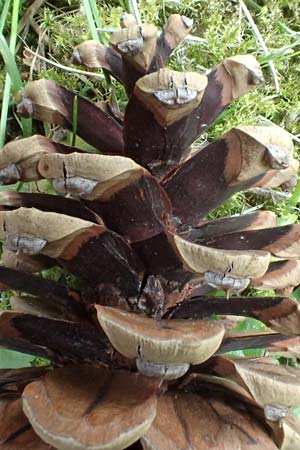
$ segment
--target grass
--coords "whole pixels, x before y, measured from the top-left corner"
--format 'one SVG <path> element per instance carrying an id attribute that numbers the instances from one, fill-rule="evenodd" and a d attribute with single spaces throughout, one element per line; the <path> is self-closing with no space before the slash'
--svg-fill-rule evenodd
<path id="1" fill-rule="evenodd" d="M 89 29 L 92 37 L 95 40 L 99 42 L 101 41 L 97 31 L 97 27 L 101 28 L 100 16 L 99 15 L 97 7 L 95 3 L 95 2 L 88 0 L 83 0 L 83 5 L 86 17 L 89 25 Z"/>
<path id="2" fill-rule="evenodd" d="M 12 10 L 9 47 L 2 32 L 9 10 L 10 2 L 6 1 L 3 8 L 1 17 L 0 38 L 0 52 L 4 61 L 6 73 L 5 82 L 2 100 L 2 104 L 0 122 L 0 148 L 4 146 L 6 133 L 6 127 L 11 91 L 14 96 L 19 92 L 22 87 L 22 81 L 14 56 L 16 48 L 17 38 L 17 30 L 20 4 L 20 0 L 14 0 L 12 4 Z M 31 119 L 21 119 L 21 126 L 24 137 L 30 136 L 32 134 Z"/>
<path id="3" fill-rule="evenodd" d="M 10 6 L 10 0 L 5 0 L 3 4 L 2 5 L 2 10 L 0 18 L 0 32 L 2 33 L 4 28 L 7 17 L 9 12 Z"/>
<path id="4" fill-rule="evenodd" d="M 296 19 L 298 11 L 297 2 L 290 2 L 288 7 L 282 1 L 277 0 L 268 6 L 261 7 L 254 2 L 246 2 L 270 53 L 268 57 L 264 55 L 250 25 L 244 16 L 240 14 L 238 3 L 214 0 L 210 2 L 197 0 L 181 2 L 169 1 L 154 1 L 140 0 L 138 6 L 143 21 L 153 21 L 159 26 L 163 26 L 163 16 L 175 12 L 181 13 L 193 18 L 195 23 L 194 34 L 202 38 L 202 42 L 187 42 L 174 53 L 171 66 L 180 70 L 188 70 L 192 68 L 199 70 L 207 70 L 225 57 L 238 53 L 250 52 L 256 54 L 265 66 L 266 85 L 258 91 L 250 93 L 234 104 L 213 127 L 205 138 L 211 140 L 239 123 L 255 124 L 259 115 L 263 116 L 277 124 L 282 124 L 296 136 L 300 134 L 300 121 L 295 120 L 299 114 L 300 95 L 299 66 L 299 24 Z M 75 1 L 74 9 L 65 13 L 61 10 L 56 10 L 47 6 L 41 9 L 36 20 L 53 40 L 53 59 L 67 66 L 72 48 L 85 39 L 98 37 L 102 42 L 108 37 L 107 33 L 94 33 L 99 24 L 92 14 L 94 2 L 85 0 L 83 4 L 88 20 L 83 17 Z M 104 2 L 99 2 L 102 28 L 113 28 L 118 27 L 119 18 L 124 8 L 129 8 L 128 2 L 112 2 L 109 6 Z M 67 75 L 61 70 L 47 66 L 47 71 L 42 71 L 39 76 L 47 76 L 80 93 L 82 85 L 82 78 Z M 277 71 L 280 87 L 280 93 L 276 93 L 271 75 L 267 67 L 268 60 L 273 61 Z M 100 82 L 95 82 L 97 100 L 103 100 L 109 93 L 108 86 Z M 118 99 L 121 87 L 116 87 Z M 88 96 L 95 98 L 88 92 Z"/>
<path id="5" fill-rule="evenodd" d="M 41 63 L 41 69 L 33 74 L 35 78 L 49 78 L 86 97 L 96 101 L 106 100 L 112 95 L 118 99 L 120 108 L 124 109 L 127 99 L 123 88 L 105 73 L 97 72 L 91 77 L 88 72 L 69 67 L 69 61 L 73 48 L 83 41 L 92 38 L 106 45 L 109 39 L 109 32 L 105 31 L 119 26 L 119 18 L 124 11 L 131 12 L 144 22 L 154 22 L 160 29 L 170 14 L 178 13 L 194 19 L 193 34 L 197 39 L 188 39 L 173 53 L 170 66 L 178 70 L 195 70 L 205 72 L 225 58 L 236 54 L 253 53 L 262 65 L 266 81 L 264 86 L 244 96 L 227 109 L 199 142 L 211 141 L 230 129 L 240 124 L 256 124 L 262 117 L 287 129 L 296 139 L 300 139 L 300 9 L 298 0 L 266 0 L 259 4 L 253 0 L 246 0 L 242 3 L 225 0 L 148 0 L 115 0 L 110 2 L 103 0 L 71 0 L 59 2 L 59 6 L 52 6 L 58 2 L 46 2 L 36 13 L 31 24 L 43 37 L 42 42 L 49 51 Z M 0 48 L 5 65 L 0 72 L 0 98 L 2 102 L 0 129 L 0 148 L 7 141 L 23 133 L 31 135 L 30 123 L 22 121 L 20 129 L 13 112 L 13 98 L 23 85 L 20 72 L 27 74 L 29 69 L 23 65 L 21 51 L 17 51 L 18 47 L 17 25 L 29 3 L 23 0 L 0 0 Z M 215 218 L 263 209 L 268 209 L 276 212 L 280 224 L 293 223 L 299 219 L 298 203 L 300 188 L 298 183 L 289 202 L 278 200 L 274 202 L 270 199 L 259 198 L 251 194 L 239 193 L 211 214 L 208 218 Z M 59 268 L 43 272 L 43 276 L 66 283 L 76 288 L 76 280 Z M 21 35 L 28 46 L 36 53 L 38 37 L 32 27 Z M 258 322 L 248 319 L 238 325 L 240 332 L 261 326 Z M 12 365 L 17 355 L 0 352 L 0 367 L 7 366 L 10 356 Z M 73 133 L 68 133 L 69 143 L 74 144 L 76 137 L 76 100 L 75 96 Z M 31 357 L 25 361 L 21 355 L 19 364 L 44 364 L 44 361 L 35 360 Z M 0 307 L 5 308 L 9 307 L 8 293 L 1 297 Z M 5 39 L 9 34 L 11 38 L 8 46 Z M 296 289 L 295 297 L 299 300 L 300 296 Z"/>

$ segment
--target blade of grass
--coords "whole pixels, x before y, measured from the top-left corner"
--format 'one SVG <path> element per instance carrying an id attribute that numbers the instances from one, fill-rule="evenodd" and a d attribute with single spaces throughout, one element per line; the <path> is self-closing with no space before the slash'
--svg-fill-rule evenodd
<path id="1" fill-rule="evenodd" d="M 7 74 L 6 75 L 1 112 L 0 125 L 0 148 L 2 148 L 5 142 L 6 126 L 9 104 L 11 90 L 15 96 L 22 87 L 22 82 L 20 74 L 13 55 L 15 51 L 17 38 L 18 15 L 19 15 L 20 0 L 14 0 L 13 5 L 11 23 L 10 43 L 9 48 L 1 31 L 0 35 L 0 51 L 6 65 Z M 30 136 L 32 133 L 31 119 L 22 119 L 23 136 Z"/>
<path id="2" fill-rule="evenodd" d="M 100 17 L 96 2 L 92 0 L 90 1 L 90 5 L 93 17 L 95 23 L 98 28 L 101 28 L 102 24 L 101 23 Z"/>
<path id="3" fill-rule="evenodd" d="M 278 25 L 281 30 L 290 35 L 294 37 L 299 37 L 299 32 L 297 32 L 293 30 L 284 23 L 282 22 L 277 22 Z"/>
<path id="4" fill-rule="evenodd" d="M 1 32 L 0 35 L 0 52 L 2 55 L 4 62 L 6 66 L 6 69 L 11 79 L 12 83 L 12 90 L 14 94 L 18 94 L 17 93 L 22 87 L 22 82 L 20 74 L 12 53 L 9 48 L 5 38 Z"/>
<path id="5" fill-rule="evenodd" d="M 94 17 L 93 13 L 97 8 L 97 4 L 96 6 L 95 0 L 83 0 L 83 5 L 88 22 L 90 31 L 92 36 L 94 40 L 105 45 L 105 40 L 107 44 L 107 42 L 105 36 L 103 36 L 100 38 L 97 30 L 96 21 Z M 107 71 L 103 70 L 104 75 L 107 82 L 110 87 L 111 83 L 110 77 Z M 92 2 L 93 3 L 93 7 L 91 7 Z M 100 21 L 100 17 L 98 15 L 99 19 Z"/>
<path id="6" fill-rule="evenodd" d="M 97 42 L 101 42 L 100 41 L 97 31 L 97 28 L 95 23 L 91 6 L 89 0 L 82 0 L 83 5 L 85 13 L 89 26 L 90 31 L 93 39 L 97 41 Z"/>
<path id="7" fill-rule="evenodd" d="M 8 113 L 10 94 L 11 87 L 11 83 L 10 76 L 6 75 L 5 83 L 3 92 L 2 103 L 1 113 L 0 120 L 0 148 L 2 148 L 5 142 L 6 125 L 6 121 Z M 10 0 L 6 0 L 3 7 L 0 19 L 0 33 L 2 34 L 10 7 Z"/>
<path id="8" fill-rule="evenodd" d="M 298 56 L 300 55 L 300 51 L 296 52 L 292 52 L 288 54 L 280 56 L 275 55 L 274 59 L 273 57 L 272 60 L 278 62 L 285 61 Z"/>
<path id="9" fill-rule="evenodd" d="M 16 46 L 17 36 L 18 14 L 19 15 L 20 0 L 13 0 L 13 6 L 11 24 L 10 39 L 10 43 L 9 47 L 12 54 L 14 54 Z"/>
<path id="10" fill-rule="evenodd" d="M 138 25 L 142 25 L 142 22 L 138 7 L 137 2 L 137 0 L 128 0 L 129 7 L 130 11 L 135 17 L 136 21 Z"/>
<path id="11" fill-rule="evenodd" d="M 288 203 L 288 207 L 292 208 L 297 206 L 295 205 L 297 205 L 299 201 L 300 191 L 300 178 L 298 178 L 296 186 L 294 191 L 293 192 L 292 196 Z"/>
<path id="12" fill-rule="evenodd" d="M 0 18 L 0 32 L 2 33 L 4 28 L 7 16 L 9 11 L 11 0 L 5 0 L 2 10 Z"/>
<path id="13" fill-rule="evenodd" d="M 15 369 L 20 368 L 29 367 L 31 366 L 34 359 L 34 356 L 21 353 L 14 351 L 1 348 L 0 351 L 0 369 Z"/>
<path id="14" fill-rule="evenodd" d="M 10 96 L 11 86 L 11 81 L 9 75 L 6 75 L 5 84 L 3 92 L 2 104 L 0 122 L 0 149 L 4 146 L 5 142 L 6 130 L 7 117 L 8 113 Z"/>
<path id="15" fill-rule="evenodd" d="M 252 0 L 246 0 L 246 4 L 250 7 L 254 9 L 256 12 L 260 13 L 262 9 L 263 8 L 254 1 Z"/>
<path id="16" fill-rule="evenodd" d="M 91 0 L 89 1 L 93 17 L 95 23 L 97 28 L 101 28 L 102 26 L 102 24 L 99 13 L 99 8 L 98 10 L 97 4 L 95 0 Z M 100 38 L 98 34 L 98 40 L 104 45 L 108 45 L 108 39 L 103 34 Z"/>
<path id="17" fill-rule="evenodd" d="M 292 36 L 299 36 L 299 33 L 294 31 L 284 23 L 282 21 L 278 21 L 276 22 L 275 22 L 283 31 Z M 253 0 L 245 0 L 245 4 L 246 3 L 248 7 L 253 8 L 255 12 L 259 13 L 262 11 L 263 7 L 258 4 Z"/>
<path id="18" fill-rule="evenodd" d="M 128 4 L 128 0 L 119 0 L 120 5 L 125 12 L 130 13 L 130 9 Z"/>
<path id="19" fill-rule="evenodd" d="M 100 17 L 97 9 L 97 5 L 95 0 L 83 0 L 83 5 L 93 39 L 105 46 L 108 42 L 103 34 L 100 39 L 97 29 L 102 27 L 97 25 L 101 25 L 100 21 Z M 110 91 L 113 98 L 115 99 L 115 95 L 114 88 L 111 82 L 111 78 L 109 74 L 105 69 L 103 72 L 108 88 Z"/>
<path id="20" fill-rule="evenodd" d="M 280 48 L 280 49 L 269 52 L 269 55 L 265 55 L 262 57 L 260 57 L 260 63 L 262 64 L 267 63 L 271 60 L 276 60 L 276 61 L 284 59 L 289 59 L 295 57 L 300 52 L 296 52 L 292 51 L 292 49 L 300 44 L 300 39 L 298 39 L 291 44 Z"/>
<path id="21" fill-rule="evenodd" d="M 246 5 L 243 0 L 240 0 L 240 4 L 243 11 L 258 41 L 259 42 L 264 53 L 267 57 L 269 55 L 269 51 L 262 36 L 251 15 Z M 268 63 L 270 70 L 272 74 L 275 86 L 276 91 L 280 93 L 280 88 L 275 66 L 272 60 L 271 59 Z"/>

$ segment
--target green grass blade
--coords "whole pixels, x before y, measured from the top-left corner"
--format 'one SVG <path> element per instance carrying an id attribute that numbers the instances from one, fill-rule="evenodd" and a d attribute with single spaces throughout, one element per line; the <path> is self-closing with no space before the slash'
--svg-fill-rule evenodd
<path id="1" fill-rule="evenodd" d="M 288 206 L 291 208 L 296 207 L 297 203 L 298 205 L 300 194 L 300 178 L 298 178 L 296 186 L 291 198 L 290 199 L 288 203 Z"/>
<path id="2" fill-rule="evenodd" d="M 0 18 L 0 31 L 2 34 L 5 24 L 6 20 L 9 10 L 11 1 L 9 0 L 5 0 L 2 10 Z"/>
<path id="3" fill-rule="evenodd" d="M 97 4 L 95 0 L 83 0 L 83 4 L 85 12 L 88 22 L 91 34 L 93 39 L 100 43 L 104 45 L 108 45 L 108 41 L 106 37 L 102 33 L 101 38 L 97 32 L 97 28 L 101 28 L 102 24 Z"/>
<path id="4" fill-rule="evenodd" d="M 0 34 L 0 51 L 6 66 L 7 73 L 6 77 L 1 111 L 0 126 L 0 148 L 4 146 L 5 140 L 6 125 L 10 96 L 11 91 L 15 95 L 22 89 L 23 83 L 16 63 L 14 58 L 15 46 L 16 48 L 17 35 L 18 17 L 20 2 L 19 0 L 14 0 L 13 5 L 10 39 L 10 44 L 9 47 L 2 32 Z M 30 136 L 32 133 L 32 123 L 31 119 L 22 119 L 21 121 L 23 133 L 24 136 Z"/>
<path id="5" fill-rule="evenodd" d="M 20 74 L 14 58 L 2 33 L 0 33 L 0 52 L 2 55 L 8 73 L 11 79 L 12 85 L 12 90 L 15 96 L 18 92 L 22 87 L 22 82 Z"/>
<path id="6" fill-rule="evenodd" d="M 15 53 L 17 39 L 18 31 L 18 24 L 20 4 L 20 0 L 13 0 L 12 20 L 11 24 L 10 43 L 9 48 L 11 52 L 14 62 L 15 61 L 13 56 Z M 25 119 L 21 118 L 22 129 L 24 137 L 32 136 L 32 119 Z M 22 81 L 17 65 L 15 63 L 19 76 L 19 82 L 18 90 L 22 88 Z M 14 85 L 14 81 L 12 78 L 12 82 Z"/>
<path id="7" fill-rule="evenodd" d="M 140 14 L 138 7 L 137 0 L 128 0 L 128 4 L 129 4 L 130 11 L 134 16 L 138 25 L 142 25 L 142 22 Z"/>
<path id="8" fill-rule="evenodd" d="M 280 21 L 277 23 L 280 29 L 286 33 L 294 37 L 298 37 L 300 33 L 293 30 L 284 23 Z"/>
<path id="9" fill-rule="evenodd" d="M 94 20 L 95 23 L 98 28 L 101 28 L 102 26 L 98 9 L 96 2 L 94 0 L 90 0 L 90 5 L 92 12 Z"/>
<path id="10" fill-rule="evenodd" d="M 298 36 L 299 34 L 299 33 L 294 31 L 284 23 L 281 21 L 277 21 L 276 23 L 281 30 L 292 36 Z M 256 13 L 260 13 L 261 12 L 263 8 L 253 0 L 246 0 L 245 2 L 247 6 L 253 9 Z"/>
<path id="11" fill-rule="evenodd" d="M 22 81 L 18 69 L 11 51 L 10 47 L 11 48 L 15 49 L 16 38 L 11 37 L 10 46 L 9 48 L 7 43 L 3 35 L 1 29 L 0 38 L 0 51 L 6 66 L 7 73 L 6 75 L 3 96 L 1 112 L 0 125 L 0 149 L 4 146 L 5 141 L 6 129 L 7 118 L 8 112 L 9 107 L 10 95 L 12 89 L 15 95 L 22 87 Z M 14 20 L 17 20 L 15 16 L 16 12 L 15 3 L 13 7 L 12 24 L 12 30 Z M 5 15 L 6 19 L 6 15 L 2 12 L 1 21 Z"/>
<path id="12" fill-rule="evenodd" d="M 6 128 L 7 118 L 9 105 L 11 86 L 11 81 L 9 75 L 7 74 L 6 76 L 4 89 L 3 93 L 2 104 L 0 122 L 0 149 L 4 146 L 5 142 Z"/>
<path id="13" fill-rule="evenodd" d="M 27 367 L 31 367 L 35 357 L 33 356 L 6 349 L 0 349 L 0 369 L 15 369 Z"/>
<path id="14" fill-rule="evenodd" d="M 28 137 L 32 135 L 32 119 L 26 119 L 22 118 L 21 121 L 22 128 L 22 132 L 24 137 Z"/>
<path id="15" fill-rule="evenodd" d="M 119 0 L 120 5 L 124 11 L 127 11 L 125 12 L 130 13 L 130 9 L 128 3 L 128 1 L 126 0 Z"/>
<path id="16" fill-rule="evenodd" d="M 247 6 L 252 8 L 258 13 L 260 13 L 262 9 L 263 8 L 259 5 L 253 0 L 246 0 L 246 2 Z"/>
<path id="17" fill-rule="evenodd" d="M 18 22 L 20 4 L 20 0 L 13 0 L 13 6 L 11 24 L 10 38 L 10 42 L 9 47 L 12 54 L 14 54 L 16 46 L 17 36 L 18 30 L 17 32 Z"/>
<path id="18" fill-rule="evenodd" d="M 99 10 L 97 5 L 96 0 L 90 0 L 90 4 L 94 20 L 95 24 L 96 24 L 97 28 L 102 28 L 102 22 L 100 17 Z M 100 42 L 104 45 L 108 45 L 109 44 L 109 40 L 105 37 L 105 34 L 101 34 L 100 37 L 98 32 L 97 31 L 98 38 Z"/>
<path id="19" fill-rule="evenodd" d="M 106 36 L 99 37 L 96 26 L 97 20 L 101 25 L 100 18 L 97 8 L 97 4 L 96 4 L 95 0 L 83 0 L 83 4 L 85 12 L 88 22 L 91 34 L 93 39 L 100 43 L 104 44 L 105 46 L 108 42 L 105 37 Z M 111 83 L 110 76 L 107 71 L 103 70 L 104 75 L 109 88 L 111 87 Z"/>
<path id="20" fill-rule="evenodd" d="M 93 39 L 99 42 L 101 42 L 100 41 L 96 27 L 91 6 L 89 0 L 83 0 L 82 2 L 88 22 L 90 31 Z"/>

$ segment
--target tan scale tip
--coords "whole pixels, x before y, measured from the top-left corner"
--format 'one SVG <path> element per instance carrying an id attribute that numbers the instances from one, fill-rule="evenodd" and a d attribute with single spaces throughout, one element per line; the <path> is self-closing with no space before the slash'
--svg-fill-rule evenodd
<path id="1" fill-rule="evenodd" d="M 142 356 L 146 361 L 158 364 L 199 364 L 210 358 L 220 346 L 225 332 L 223 324 L 216 321 L 206 321 L 200 320 L 196 321 L 180 320 L 162 320 L 158 321 L 131 313 L 126 312 L 113 308 L 96 305 L 97 315 L 100 324 L 114 348 L 125 357 L 130 358 L 136 358 Z"/>
<path id="2" fill-rule="evenodd" d="M 96 368 L 85 366 L 71 366 L 51 371 L 43 378 L 26 386 L 23 395 L 23 409 L 35 432 L 41 439 L 59 450 L 121 450 L 131 445 L 147 432 L 156 415 L 157 397 L 157 383 L 140 375 L 122 371 L 111 371 L 105 368 Z"/>
<path id="3" fill-rule="evenodd" d="M 230 276 L 234 278 L 250 278 L 250 279 L 262 277 L 266 272 L 270 262 L 271 255 L 268 251 L 254 250 L 227 250 L 209 247 L 189 242 L 174 234 L 174 241 L 178 251 L 183 261 L 189 268 L 197 273 L 203 274 L 208 271 L 219 274 L 227 274 L 230 268 Z"/>

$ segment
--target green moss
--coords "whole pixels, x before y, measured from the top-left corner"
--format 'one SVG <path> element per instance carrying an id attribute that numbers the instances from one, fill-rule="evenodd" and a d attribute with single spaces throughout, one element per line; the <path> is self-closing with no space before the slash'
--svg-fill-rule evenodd
<path id="1" fill-rule="evenodd" d="M 236 102 L 209 131 L 208 139 L 214 139 L 225 131 L 240 123 L 252 124 L 257 122 L 258 115 L 262 115 L 278 124 L 283 124 L 291 133 L 300 134 L 299 112 L 300 106 L 299 54 L 300 45 L 284 51 L 285 47 L 293 43 L 297 36 L 284 29 L 282 23 L 295 32 L 299 32 L 299 5 L 297 0 L 293 1 L 275 0 L 259 6 L 251 0 L 247 3 L 255 5 L 250 10 L 274 59 L 282 90 L 277 95 L 267 65 L 264 70 L 266 79 L 266 83 L 264 87 L 245 96 Z M 186 0 L 182 2 L 175 0 L 139 0 L 139 8 L 142 19 L 146 22 L 153 22 L 159 27 L 163 26 L 164 18 L 175 12 L 191 17 L 194 21 L 193 35 L 203 38 L 203 42 L 187 42 L 175 51 L 171 61 L 172 67 L 179 70 L 194 70 L 205 71 L 212 67 L 225 57 L 240 53 L 253 53 L 263 61 L 264 59 L 258 43 L 248 22 L 240 11 L 237 3 L 226 0 Z M 52 57 L 61 63 L 68 65 L 74 46 L 91 37 L 87 21 L 79 1 L 61 2 L 59 8 L 47 6 L 40 9 L 36 20 L 50 40 Z M 95 79 L 91 80 L 48 67 L 37 76 L 50 78 L 77 92 L 83 92 L 87 97 L 98 100 L 106 99 L 109 94 L 107 87 Z M 119 18 L 123 11 L 122 7 L 126 2 L 110 2 L 98 0 L 101 21 L 104 28 L 118 28 Z M 121 104 L 125 107 L 125 97 L 121 88 L 115 88 L 122 98 Z M 3 72 L 0 72 L 0 92 L 3 78 Z M 28 39 L 32 41 L 32 32 Z"/>

